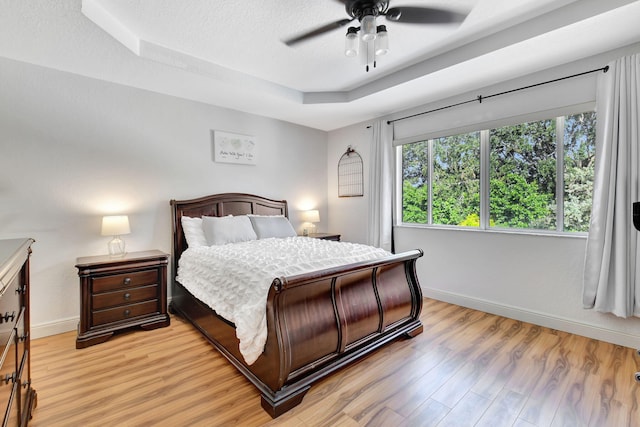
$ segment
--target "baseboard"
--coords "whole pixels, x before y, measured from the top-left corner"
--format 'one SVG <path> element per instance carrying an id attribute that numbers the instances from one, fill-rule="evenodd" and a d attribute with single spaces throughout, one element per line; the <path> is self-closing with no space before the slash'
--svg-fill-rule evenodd
<path id="1" fill-rule="evenodd" d="M 68 332 L 77 330 L 77 326 L 79 321 L 79 317 L 75 317 L 73 318 L 65 319 L 53 322 L 49 322 L 40 324 L 31 324 L 31 338 L 36 339 Z"/>
<path id="2" fill-rule="evenodd" d="M 577 322 L 569 319 L 553 316 L 547 314 L 499 304 L 489 301 L 433 289 L 423 288 L 423 295 L 426 297 L 497 315 L 583 336 L 619 345 L 636 349 L 640 348 L 640 337 L 593 325 Z"/>

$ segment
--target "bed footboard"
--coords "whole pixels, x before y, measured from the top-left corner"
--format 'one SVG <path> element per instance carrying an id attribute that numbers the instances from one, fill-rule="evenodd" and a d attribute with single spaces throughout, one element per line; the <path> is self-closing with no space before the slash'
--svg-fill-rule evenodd
<path id="1" fill-rule="evenodd" d="M 423 253 L 419 249 L 376 261 L 274 280 L 269 293 L 267 309 L 267 323 L 275 327 L 270 327 L 265 354 L 273 353 L 278 355 L 279 366 L 265 375 L 263 381 L 271 391 L 262 395 L 262 406 L 274 417 L 296 405 L 313 382 L 377 349 L 388 342 L 401 336 L 412 337 L 422 332 L 422 325 L 419 319 L 422 307 L 422 295 L 415 271 L 415 262 Z"/>

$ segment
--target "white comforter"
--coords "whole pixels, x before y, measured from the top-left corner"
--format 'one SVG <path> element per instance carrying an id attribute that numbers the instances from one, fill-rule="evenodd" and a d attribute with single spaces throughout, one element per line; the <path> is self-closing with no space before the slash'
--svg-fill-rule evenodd
<path id="1" fill-rule="evenodd" d="M 248 364 L 252 364 L 263 351 L 267 336 L 266 317 L 266 301 L 270 285 L 275 277 L 287 276 L 357 262 L 377 259 L 390 254 L 385 250 L 365 245 L 316 239 L 305 237 L 263 239 L 217 246 L 188 248 L 182 255 L 179 261 L 177 280 L 196 297 L 213 309 L 221 316 L 235 324 L 237 337 L 240 342 L 239 350 Z"/>

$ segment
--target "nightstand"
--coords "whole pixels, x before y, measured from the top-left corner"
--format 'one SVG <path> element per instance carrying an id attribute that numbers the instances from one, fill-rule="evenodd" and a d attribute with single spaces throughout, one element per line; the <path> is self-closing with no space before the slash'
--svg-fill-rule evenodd
<path id="1" fill-rule="evenodd" d="M 341 234 L 325 233 L 309 233 L 307 237 L 315 238 L 320 239 L 327 240 L 340 241 Z"/>
<path id="2" fill-rule="evenodd" d="M 117 331 L 133 327 L 140 327 L 147 330 L 168 326 L 170 322 L 167 312 L 167 300 L 166 295 L 168 254 L 157 250 L 128 253 L 118 258 L 107 255 L 78 258 L 76 266 L 80 280 L 80 319 L 75 348 L 83 348 L 106 341 Z"/>

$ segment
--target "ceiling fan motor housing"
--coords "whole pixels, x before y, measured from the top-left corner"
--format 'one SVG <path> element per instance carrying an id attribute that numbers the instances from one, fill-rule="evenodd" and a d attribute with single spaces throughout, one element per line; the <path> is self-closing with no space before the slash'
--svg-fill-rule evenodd
<path id="1" fill-rule="evenodd" d="M 351 0 L 346 2 L 345 6 L 347 14 L 353 18 L 360 20 L 365 16 L 371 15 L 373 16 L 384 15 L 388 9 L 389 5 L 389 0 Z"/>

